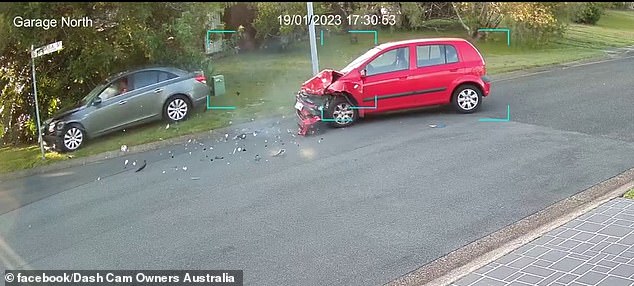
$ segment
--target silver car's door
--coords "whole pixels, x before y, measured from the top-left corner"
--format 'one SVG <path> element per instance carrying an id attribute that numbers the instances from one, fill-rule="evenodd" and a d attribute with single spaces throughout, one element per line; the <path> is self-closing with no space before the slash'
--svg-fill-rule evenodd
<path id="1" fill-rule="evenodd" d="M 125 98 L 121 104 L 120 114 L 127 119 L 124 125 L 127 126 L 132 126 L 147 120 L 154 116 L 154 108 L 153 103 L 156 99 L 157 90 L 161 90 L 157 87 L 158 77 L 158 71 L 143 71 L 141 72 L 137 72 L 129 76 L 131 87 L 133 90 L 131 94 Z"/>
<path id="2" fill-rule="evenodd" d="M 127 77 L 123 77 L 111 83 L 102 91 L 98 97 L 102 101 L 90 107 L 92 110 L 84 121 L 85 128 L 94 136 L 106 133 L 121 128 L 126 122 L 130 120 L 127 116 L 121 113 L 123 106 L 127 103 L 127 99 L 135 92 L 129 90 Z"/>
<path id="3" fill-rule="evenodd" d="M 162 106 L 167 92 L 166 89 L 171 81 L 169 81 L 177 76 L 170 73 L 156 70 L 136 72 L 131 77 L 131 83 L 134 89 L 137 93 L 127 100 L 127 106 L 124 112 L 134 119 L 127 124 L 132 125 L 142 122 L 148 121 L 162 115 Z"/>

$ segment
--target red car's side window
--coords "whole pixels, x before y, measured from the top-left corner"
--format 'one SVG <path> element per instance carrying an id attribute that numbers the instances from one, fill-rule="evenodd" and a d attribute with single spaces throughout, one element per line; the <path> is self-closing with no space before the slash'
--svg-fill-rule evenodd
<path id="1" fill-rule="evenodd" d="M 404 70 L 408 70 L 410 65 L 409 64 L 409 47 L 403 47 L 386 51 L 374 59 L 366 65 L 366 75 L 370 76 L 373 75 L 386 73 Z"/>
<path id="2" fill-rule="evenodd" d="M 459 59 L 458 54 L 456 48 L 452 45 L 445 45 L 445 51 L 446 59 L 446 63 L 454 63 L 459 62 Z"/>
<path id="3" fill-rule="evenodd" d="M 425 67 L 458 62 L 459 60 L 456 48 L 452 45 L 437 45 L 420 45 L 416 47 L 417 61 L 417 68 Z"/>

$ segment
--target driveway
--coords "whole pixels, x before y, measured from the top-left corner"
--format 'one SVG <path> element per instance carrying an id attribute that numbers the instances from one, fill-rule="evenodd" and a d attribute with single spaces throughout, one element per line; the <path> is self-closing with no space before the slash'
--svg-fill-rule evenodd
<path id="1" fill-rule="evenodd" d="M 4 268 L 63 269 L 244 269 L 245 285 L 381 285 L 460 247 L 634 166 L 634 82 L 634 58 L 626 58 L 608 62 L 565 68 L 554 68 L 548 72 L 494 82 L 491 94 L 477 114 L 459 115 L 445 107 L 373 117 L 346 129 L 321 129 L 318 134 L 303 138 L 293 137 L 296 127 L 294 118 L 251 122 L 226 135 L 211 132 L 208 139 L 92 164 L 0 183 L 0 250 Z M 511 111 L 511 122 L 479 122 L 484 117 L 505 118 L 508 105 Z M 145 159 L 147 168 L 134 172 Z M 232 137 L 245 133 L 245 139 Z M 283 148 L 285 153 L 274 157 Z"/>

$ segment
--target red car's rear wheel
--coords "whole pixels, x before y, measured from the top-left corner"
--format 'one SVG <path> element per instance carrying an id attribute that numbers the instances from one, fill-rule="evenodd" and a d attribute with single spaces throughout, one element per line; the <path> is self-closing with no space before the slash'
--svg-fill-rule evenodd
<path id="1" fill-rule="evenodd" d="M 454 92 L 452 98 L 453 103 L 454 107 L 458 112 L 463 113 L 471 113 L 476 111 L 480 107 L 482 100 L 482 94 L 481 90 L 477 87 L 472 85 L 460 85 Z"/>

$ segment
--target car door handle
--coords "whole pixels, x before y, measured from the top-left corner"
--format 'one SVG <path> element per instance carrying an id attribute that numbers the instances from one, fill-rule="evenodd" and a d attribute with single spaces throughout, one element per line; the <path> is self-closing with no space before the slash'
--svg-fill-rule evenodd
<path id="1" fill-rule="evenodd" d="M 127 103 L 127 101 L 126 100 L 122 100 L 117 103 L 120 105 L 122 105 Z"/>
<path id="2" fill-rule="evenodd" d="M 159 93 L 163 91 L 163 89 L 162 88 L 158 88 L 154 90 L 155 93 Z"/>
<path id="3" fill-rule="evenodd" d="M 450 69 L 449 72 L 457 72 L 458 70 L 458 68 L 454 68 L 456 69 Z"/>

